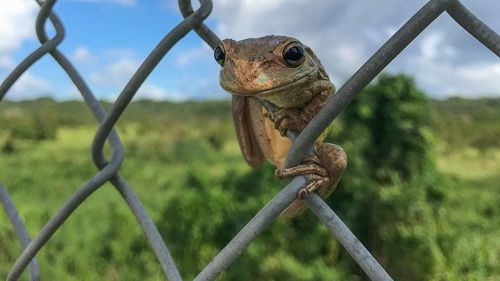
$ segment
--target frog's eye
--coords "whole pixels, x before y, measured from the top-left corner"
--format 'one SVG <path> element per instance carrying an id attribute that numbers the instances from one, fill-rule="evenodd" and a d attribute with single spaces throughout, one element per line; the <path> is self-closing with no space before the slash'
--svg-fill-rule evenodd
<path id="1" fill-rule="evenodd" d="M 222 66 L 224 65 L 225 57 L 225 52 L 222 45 L 218 45 L 214 50 L 214 57 L 218 64 L 220 64 Z"/>
<path id="2" fill-rule="evenodd" d="M 283 52 L 283 56 L 284 60 L 288 65 L 292 67 L 296 67 L 300 65 L 304 62 L 305 58 L 304 54 L 304 50 L 303 46 L 296 42 L 292 42 L 284 48 Z"/>

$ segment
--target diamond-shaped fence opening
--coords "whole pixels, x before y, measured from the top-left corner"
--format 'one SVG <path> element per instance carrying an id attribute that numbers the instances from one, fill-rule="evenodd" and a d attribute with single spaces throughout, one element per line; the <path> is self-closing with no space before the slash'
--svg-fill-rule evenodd
<path id="1" fill-rule="evenodd" d="M 108 181 L 113 184 L 134 214 L 159 262 L 166 278 L 170 280 L 183 280 L 165 244 L 152 220 L 146 212 L 144 207 L 127 182 L 118 172 L 124 157 L 122 144 L 114 126 L 144 81 L 170 49 L 192 29 L 209 45 L 214 49 L 221 41 L 203 22 L 209 15 L 212 9 L 212 0 L 199 0 L 201 7 L 194 12 L 190 0 L 179 0 L 179 6 L 184 19 L 163 38 L 145 60 L 128 82 L 109 111 L 105 111 L 92 92 L 83 78 L 62 52 L 57 48 L 64 38 L 64 26 L 52 10 L 56 0 L 37 1 L 41 8 L 36 21 L 36 32 L 41 46 L 24 59 L 7 77 L 0 86 L 0 102 L 14 83 L 27 69 L 45 55 L 51 55 L 73 82 L 100 124 L 92 144 L 92 158 L 99 171 L 75 192 L 42 228 L 37 236 L 31 241 L 14 205 L 4 187 L 0 183 L 0 200 L 12 224 L 23 249 L 7 276 L 7 281 L 17 280 L 26 267 L 29 266 L 29 280 L 39 280 L 40 277 L 36 254 L 86 198 Z M 322 132 L 370 81 L 374 79 L 391 61 L 440 15 L 445 12 L 463 28 L 499 57 L 500 55 L 500 36 L 478 19 L 457 0 L 431 0 L 414 15 L 347 81 L 298 136 L 290 135 L 294 142 L 286 161 L 286 166 L 290 167 L 298 164 L 309 151 L 314 141 Z M 296 199 L 297 193 L 306 183 L 305 177 L 300 176 L 295 178 L 285 187 L 254 216 L 194 279 L 197 280 L 214 280 L 233 263 L 236 259 L 261 232 L 266 229 L 291 202 Z M 314 213 L 328 228 L 356 261 L 371 280 L 392 280 L 392 279 L 333 211 L 317 194 L 313 193 L 305 199 L 309 207 Z M 57 31 L 54 37 L 48 39 L 44 27 L 48 19 Z M 106 159 L 103 150 L 106 140 L 111 147 L 112 153 L 111 159 Z"/>

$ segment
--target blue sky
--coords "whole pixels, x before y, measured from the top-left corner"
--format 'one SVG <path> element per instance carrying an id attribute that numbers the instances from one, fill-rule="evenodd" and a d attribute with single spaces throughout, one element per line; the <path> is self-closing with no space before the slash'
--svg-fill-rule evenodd
<path id="1" fill-rule="evenodd" d="M 240 39 L 275 34 L 295 36 L 314 49 L 325 66 L 337 88 L 400 26 L 423 5 L 426 1 L 386 0 L 342 1 L 322 0 L 256 0 L 252 1 L 214 0 L 214 12 L 206 23 L 222 38 Z M 54 9 L 64 24 L 67 36 L 59 48 L 75 65 L 96 95 L 101 98 L 113 101 L 140 64 L 154 47 L 182 18 L 177 7 L 177 1 L 163 0 L 59 0 Z M 454 95 L 467 96 L 500 96 L 500 60 L 492 53 L 483 47 L 457 25 L 445 13 L 388 67 L 389 72 L 404 72 L 414 75 L 419 86 L 432 96 L 440 98 Z M 147 80 L 139 92 L 137 98 L 165 99 L 178 101 L 188 99 L 219 99 L 229 97 L 218 86 L 218 66 L 213 60 L 211 50 L 192 32 L 171 50 Z M 33 0 L 6 0 L 0 11 L 0 38 L 4 38 L 0 44 L 0 81 L 25 57 L 39 46 L 34 33 L 34 24 L 38 8 Z M 21 78 L 7 95 L 8 99 L 23 99 L 49 95 L 58 99 L 79 99 L 79 94 L 67 77 L 48 55 L 38 62 Z M 500 1 L 482 0 L 462 2 L 498 32 L 500 28 Z"/>

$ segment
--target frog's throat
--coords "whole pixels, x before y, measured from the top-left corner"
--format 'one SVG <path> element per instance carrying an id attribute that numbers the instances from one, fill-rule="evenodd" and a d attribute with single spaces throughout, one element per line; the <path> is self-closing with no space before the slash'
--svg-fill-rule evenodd
<path id="1" fill-rule="evenodd" d="M 280 85 L 263 91 L 247 92 L 243 93 L 234 91 L 225 87 L 221 83 L 221 87 L 226 91 L 234 95 L 249 96 L 258 96 L 262 98 L 268 95 L 272 95 L 274 93 L 284 91 L 286 90 L 308 82 L 313 80 L 317 75 L 320 70 L 316 67 L 312 69 L 312 70 L 301 77 L 286 84 Z"/>

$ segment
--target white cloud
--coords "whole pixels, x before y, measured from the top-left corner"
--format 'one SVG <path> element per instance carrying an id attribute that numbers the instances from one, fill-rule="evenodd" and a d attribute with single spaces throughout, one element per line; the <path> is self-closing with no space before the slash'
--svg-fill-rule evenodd
<path id="1" fill-rule="evenodd" d="M 456 69 L 457 78 L 456 79 L 459 85 L 462 84 L 466 84 L 462 88 L 470 87 L 476 89 L 478 93 L 493 94 L 500 94 L 500 62 L 494 62 L 492 63 L 484 63 L 466 66 L 461 66 Z M 474 93 L 462 92 L 460 88 L 456 91 L 466 95 L 473 95 Z"/>
<path id="2" fill-rule="evenodd" d="M 448 44 L 444 35 L 442 31 L 432 31 L 425 34 L 416 42 L 420 50 L 421 55 L 423 59 L 428 60 L 448 59 L 452 59 L 457 53 L 456 48 Z"/>
<path id="3" fill-rule="evenodd" d="M 144 83 L 138 91 L 136 97 L 139 99 L 163 100 L 177 101 L 181 101 L 186 100 L 186 96 L 181 93 L 177 91 L 167 91 L 167 89 L 157 85 L 149 83 Z"/>
<path id="4" fill-rule="evenodd" d="M 424 59 L 432 60 L 436 58 L 437 57 L 440 45 L 442 44 L 444 39 L 442 33 L 438 33 L 436 32 L 424 37 L 421 41 L 420 46 L 421 52 L 423 56 Z"/>
<path id="5" fill-rule="evenodd" d="M 431 31 L 423 34 L 421 39 L 416 43 L 417 52 L 398 61 L 398 66 L 393 68 L 399 72 L 402 70 L 415 76 L 418 84 L 430 94 L 436 97 L 457 96 L 471 96 L 500 95 L 500 62 L 493 60 L 481 60 L 464 63 L 461 59 L 456 57 L 460 50 L 452 46 L 445 40 L 444 34 L 439 31 Z"/>
<path id="6" fill-rule="evenodd" d="M 19 79 L 13 86 L 7 94 L 7 98 L 11 100 L 31 99 L 43 96 L 47 96 L 54 93 L 54 89 L 53 85 L 49 82 L 41 78 L 35 76 L 27 72 L 22 75 Z"/>
<path id="7" fill-rule="evenodd" d="M 454 67 L 446 64 L 441 64 L 438 62 L 428 62 L 417 66 L 423 73 L 416 78 L 420 84 L 431 91 L 430 93 L 437 97 L 454 96 L 464 96 L 473 97 L 493 95 L 499 96 L 500 90 L 500 63 L 496 62 Z"/>
<path id="8" fill-rule="evenodd" d="M 163 88 L 159 86 L 151 84 L 143 84 L 136 94 L 136 98 L 141 99 L 162 100 L 165 99 L 167 95 L 167 91 Z"/>
<path id="9" fill-rule="evenodd" d="M 9 1 L 1 4 L 0 13 L 0 68 L 12 67 L 13 61 L 11 57 L 14 51 L 18 49 L 25 40 L 35 39 L 34 22 L 36 17 L 37 5 L 33 0 L 17 0 L 15 1 Z"/>
<path id="10" fill-rule="evenodd" d="M 203 43 L 202 45 L 197 48 L 187 50 L 178 55 L 175 60 L 176 65 L 180 67 L 185 67 L 190 65 L 194 62 L 201 60 L 209 60 L 213 58 L 213 52 L 212 50 L 207 44 Z"/>
<path id="11" fill-rule="evenodd" d="M 103 3 L 111 4 L 115 4 L 120 6 L 129 7 L 136 5 L 136 0 L 65 0 L 68 2 L 79 2 L 90 3 L 105 4 Z"/>
<path id="12" fill-rule="evenodd" d="M 124 6 L 132 6 L 136 4 L 136 0 L 108 0 L 103 2 L 108 2 L 113 3 Z"/>
<path id="13" fill-rule="evenodd" d="M 428 1 L 422 0 L 412 1 L 390 0 L 378 1 L 374 0 L 360 1 L 320 0 L 280 0 L 276 1 L 260 0 L 252 1 L 214 0 L 213 16 L 218 24 L 216 30 L 222 38 L 232 38 L 237 40 L 250 37 L 258 37 L 270 34 L 294 36 L 312 48 L 321 60 L 337 86 L 348 78 L 405 22 Z M 472 95 L 494 94 L 500 96 L 498 68 L 498 58 L 477 42 L 445 13 L 421 35 L 388 67 L 388 71 L 401 71 L 415 75 L 418 83 L 428 92 L 441 97 L 455 94 Z M 500 30 L 500 19 L 497 14 L 500 9 L 500 1 L 480 0 L 463 0 L 463 4 L 471 10 L 494 30 Z"/>
<path id="14" fill-rule="evenodd" d="M 12 67 L 12 66 L 14 63 L 12 59 L 8 56 L 6 54 L 0 53 L 0 69 L 3 68 L 7 68 Z"/>
<path id="15" fill-rule="evenodd" d="M 94 72 L 90 74 L 90 81 L 98 85 L 107 86 L 118 87 L 123 88 L 138 68 L 140 66 L 140 62 L 129 58 L 122 58 L 112 63 L 107 66 L 101 71 Z"/>
<path id="16" fill-rule="evenodd" d="M 101 88 L 101 93 L 100 97 L 113 101 L 116 97 L 116 93 L 120 92 L 133 75 L 137 70 L 141 63 L 142 62 L 131 58 L 134 54 L 125 49 L 123 52 L 106 52 L 106 56 L 116 57 L 120 55 L 124 56 L 116 59 L 101 70 L 90 73 L 90 81 Z M 142 99 L 161 100 L 182 101 L 187 99 L 186 95 L 176 90 L 170 90 L 162 86 L 149 82 L 145 82 L 139 89 L 135 98 Z M 103 88 L 108 90 L 102 90 Z"/>
<path id="17" fill-rule="evenodd" d="M 350 44 L 347 42 L 340 43 L 334 48 L 329 49 L 326 53 L 328 57 L 333 58 L 342 58 L 331 62 L 327 59 L 319 59 L 323 62 L 326 62 L 325 67 L 329 63 L 333 65 L 334 72 L 329 74 L 334 77 L 338 75 L 347 76 L 352 72 L 354 68 L 360 67 L 364 61 L 364 57 L 363 50 L 358 46 L 354 44 Z M 327 67 L 327 71 L 329 70 Z"/>
<path id="18" fill-rule="evenodd" d="M 104 50 L 104 54 L 107 58 L 116 60 L 117 59 L 123 59 L 125 58 L 132 59 L 136 56 L 135 52 L 131 49 L 127 48 L 110 48 L 112 49 L 108 49 Z"/>
<path id="19" fill-rule="evenodd" d="M 91 63 L 95 61 L 95 57 L 94 56 L 90 51 L 88 47 L 84 46 L 81 46 L 74 50 L 72 57 L 76 62 L 83 63 Z"/>

